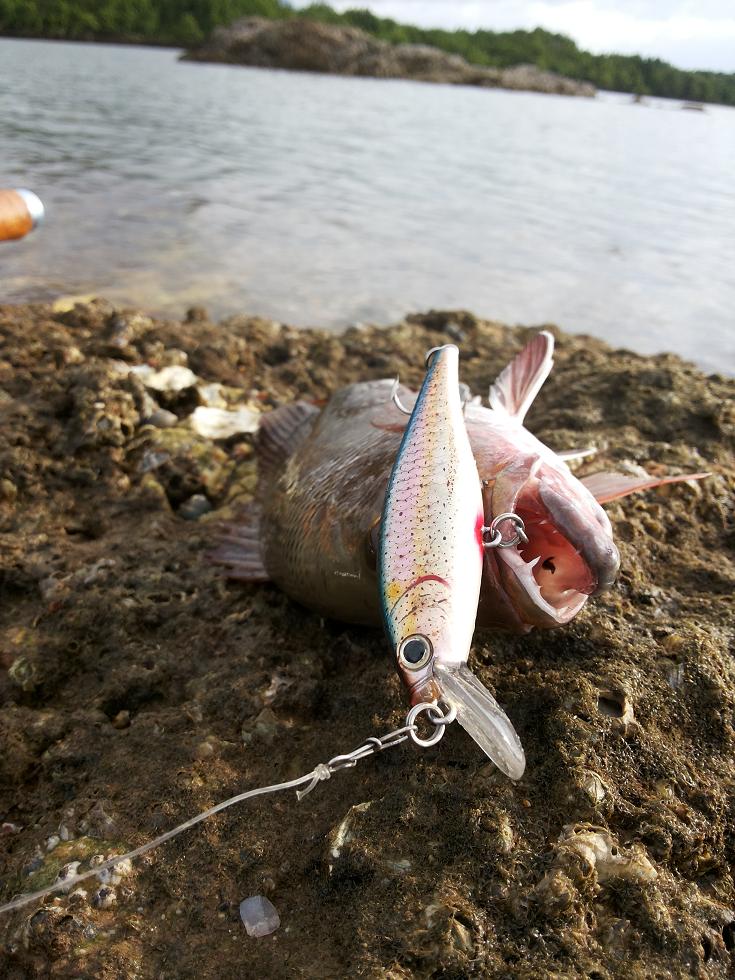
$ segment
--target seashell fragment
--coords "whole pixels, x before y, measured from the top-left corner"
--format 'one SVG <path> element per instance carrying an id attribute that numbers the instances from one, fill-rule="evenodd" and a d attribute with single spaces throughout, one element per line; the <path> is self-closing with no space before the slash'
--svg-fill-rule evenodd
<path id="1" fill-rule="evenodd" d="M 250 408 L 240 407 L 233 411 L 229 411 L 224 409 L 198 406 L 189 418 L 192 428 L 201 436 L 212 439 L 225 439 L 239 433 L 252 433 L 258 428 L 260 413 Z"/>
<path id="2" fill-rule="evenodd" d="M 633 705 L 625 691 L 617 689 L 600 689 L 598 693 L 598 709 L 601 714 L 614 720 L 618 728 L 625 730 L 635 721 Z"/>
<path id="3" fill-rule="evenodd" d="M 331 832 L 329 836 L 328 867 L 329 873 L 333 872 L 335 864 L 340 860 L 344 847 L 354 839 L 355 824 L 359 819 L 361 814 L 365 813 L 372 805 L 372 800 L 351 806 L 342 820 Z"/>
<path id="4" fill-rule="evenodd" d="M 581 783 L 581 787 L 593 804 L 598 804 L 603 800 L 606 794 L 606 789 L 604 784 L 598 774 L 590 770 L 585 770 L 582 774 Z"/>
<path id="5" fill-rule="evenodd" d="M 609 832 L 602 828 L 583 824 L 565 826 L 560 837 L 560 853 L 574 854 L 580 857 L 589 871 L 596 871 L 598 880 L 602 882 L 616 878 L 640 882 L 653 881 L 657 876 L 657 872 L 639 845 L 624 849 L 617 843 Z"/>
<path id="6" fill-rule="evenodd" d="M 145 387 L 164 392 L 178 392 L 194 386 L 198 380 L 197 376 L 187 367 L 180 365 L 169 365 L 157 371 L 149 365 L 145 364 L 130 368 L 130 372 L 139 377 Z"/>

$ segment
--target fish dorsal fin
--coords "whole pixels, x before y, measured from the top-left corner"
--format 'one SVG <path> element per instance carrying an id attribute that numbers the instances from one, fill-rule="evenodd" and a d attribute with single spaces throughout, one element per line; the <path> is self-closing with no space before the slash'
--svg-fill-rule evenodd
<path id="1" fill-rule="evenodd" d="M 529 408 L 552 368 L 553 362 L 554 339 L 552 334 L 547 331 L 540 331 L 504 369 L 491 387 L 489 393 L 489 404 L 492 409 L 503 412 L 522 423 Z"/>
<path id="2" fill-rule="evenodd" d="M 299 401 L 281 407 L 262 416 L 258 430 L 256 445 L 260 478 L 269 475 L 277 475 L 282 468 L 285 461 L 301 444 L 309 433 L 316 418 L 320 413 L 320 409 L 308 402 Z"/>
<path id="3" fill-rule="evenodd" d="M 612 472 L 599 472 L 582 478 L 581 481 L 600 504 L 607 503 L 633 493 L 669 484 L 702 479 L 712 474 L 708 473 L 698 473 L 661 477 L 651 476 L 647 478 L 643 476 L 633 476 L 625 474 Z"/>

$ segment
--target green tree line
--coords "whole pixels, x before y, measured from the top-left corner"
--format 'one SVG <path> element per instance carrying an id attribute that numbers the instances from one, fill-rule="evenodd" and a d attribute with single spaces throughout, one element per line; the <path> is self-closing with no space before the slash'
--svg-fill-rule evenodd
<path id="1" fill-rule="evenodd" d="M 217 25 L 228 24 L 241 16 L 254 15 L 275 18 L 289 16 L 294 12 L 279 0 L 0 0 L 0 35 L 80 40 L 119 40 L 188 46 L 201 42 Z"/>
<path id="2" fill-rule="evenodd" d="M 580 80 L 589 81 L 599 88 L 638 94 L 735 105 L 735 74 L 680 70 L 659 59 L 613 54 L 596 55 L 580 50 L 570 38 L 544 30 L 502 32 L 430 29 L 400 23 L 359 8 L 338 13 L 326 4 L 317 3 L 296 12 L 283 0 L 100 0 L 0 0 L 0 35 L 42 37 L 87 40 L 118 40 L 192 46 L 204 39 L 213 28 L 247 15 L 283 18 L 302 15 L 321 22 L 349 24 L 391 43 L 424 43 L 461 56 L 478 65 L 501 67 L 527 63 Z"/>

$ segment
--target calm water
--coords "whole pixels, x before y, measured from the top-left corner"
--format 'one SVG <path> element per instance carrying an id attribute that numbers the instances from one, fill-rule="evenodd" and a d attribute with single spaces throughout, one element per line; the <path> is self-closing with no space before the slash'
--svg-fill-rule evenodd
<path id="1" fill-rule="evenodd" d="M 92 292 L 177 316 L 193 303 L 205 304 L 213 315 L 253 311 L 299 325 L 341 326 L 362 321 L 389 323 L 409 311 L 460 306 L 511 323 L 552 322 L 645 352 L 674 350 L 713 370 L 735 372 L 735 110 L 709 106 L 706 113 L 681 111 L 673 102 L 641 107 L 610 95 L 591 100 L 177 63 L 175 51 L 0 40 L 0 186 L 30 185 L 47 203 L 48 220 L 41 232 L 16 245 L 0 244 L 0 297 L 10 300 Z"/>

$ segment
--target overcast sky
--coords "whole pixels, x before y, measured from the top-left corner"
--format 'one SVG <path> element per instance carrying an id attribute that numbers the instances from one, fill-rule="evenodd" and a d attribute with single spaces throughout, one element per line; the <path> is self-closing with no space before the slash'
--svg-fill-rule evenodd
<path id="1" fill-rule="evenodd" d="M 456 28 L 506 30 L 539 26 L 572 37 L 580 47 L 595 52 L 637 53 L 661 58 L 683 68 L 735 72 L 735 0 L 473 0 L 330 0 L 331 6 L 338 10 L 357 7 L 368 8 L 378 15 L 413 24 Z M 308 0 L 293 0 L 294 6 L 304 6 Z"/>

